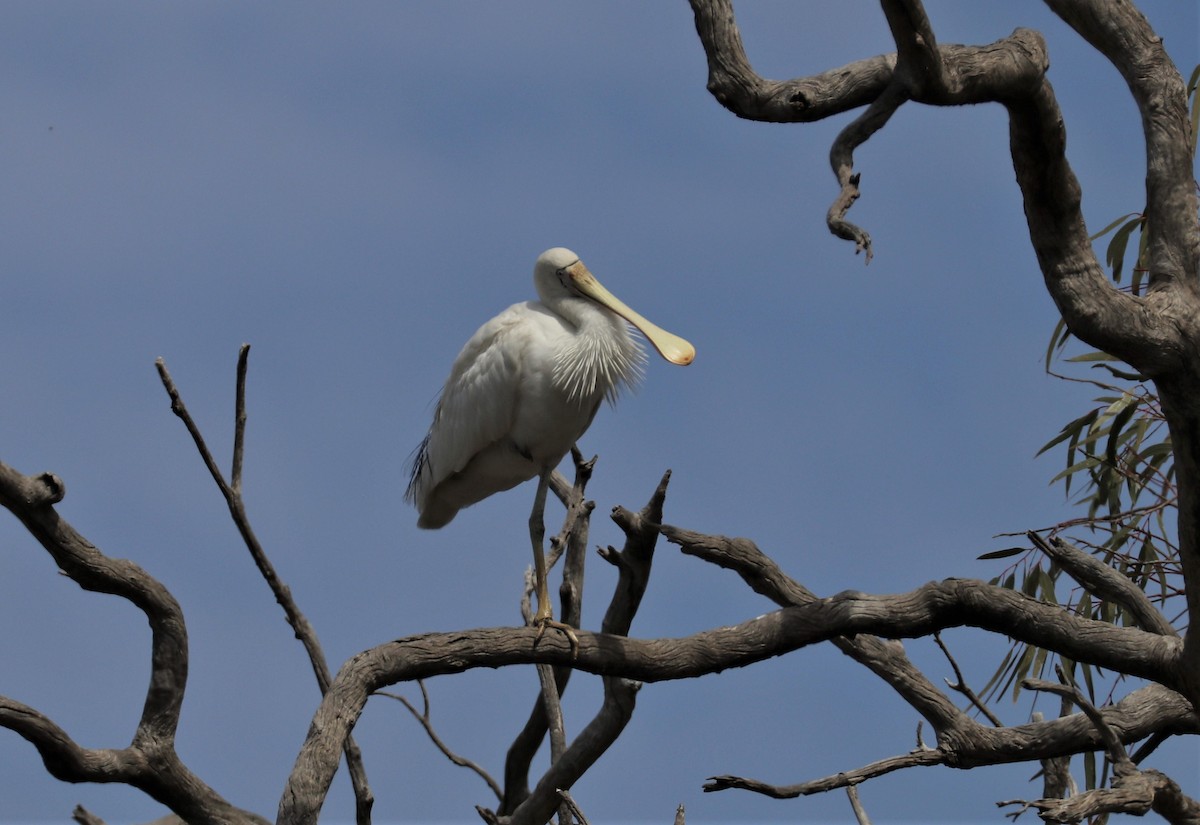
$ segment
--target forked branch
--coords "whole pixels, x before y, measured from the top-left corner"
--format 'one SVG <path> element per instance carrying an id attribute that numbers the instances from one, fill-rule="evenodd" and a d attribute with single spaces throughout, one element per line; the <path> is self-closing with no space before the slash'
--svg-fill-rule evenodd
<path id="1" fill-rule="evenodd" d="M 236 379 L 235 422 L 231 482 L 226 481 L 198 426 L 190 414 L 162 358 L 156 359 L 156 367 L 164 387 L 171 401 L 171 409 L 182 421 L 191 436 L 204 463 L 226 502 L 235 525 L 256 566 L 283 610 L 287 621 L 306 650 L 320 691 L 323 695 L 329 688 L 331 673 L 315 631 L 293 598 L 290 589 L 281 579 L 253 530 L 243 499 L 241 485 L 247 416 L 245 398 L 249 345 L 244 343 L 239 351 Z M 359 825 L 369 825 L 374 799 L 368 783 L 359 747 L 350 736 L 345 742 L 344 748 L 356 800 L 356 820 Z"/>
<path id="2" fill-rule="evenodd" d="M 66 493 L 62 481 L 50 472 L 28 477 L 0 462 L 0 504 L 14 514 L 68 576 L 86 590 L 118 596 L 130 602 L 145 614 L 152 632 L 150 664 L 151 677 L 142 713 L 129 746 L 116 749 L 97 749 L 80 747 L 65 730 L 35 709 L 9 698 L 0 698 L 0 725 L 16 732 L 37 748 L 49 773 L 64 782 L 122 782 L 138 788 L 192 824 L 264 823 L 261 817 L 233 806 L 188 770 L 175 751 L 174 742 L 187 679 L 188 653 L 186 628 L 179 605 L 165 587 L 134 562 L 106 557 L 53 509 Z"/>
<path id="3" fill-rule="evenodd" d="M 1167 775 L 1155 770 L 1139 770 L 1127 753 L 1120 737 L 1108 723 L 1105 717 L 1069 679 L 1060 665 L 1056 670 L 1060 681 L 1056 683 L 1031 679 L 1025 681 L 1025 688 L 1057 694 L 1076 704 L 1096 727 L 1113 768 L 1113 780 L 1110 788 L 1092 789 L 1065 799 L 1048 798 L 1027 802 L 1006 802 L 1001 805 L 1021 804 L 1025 808 L 1036 808 L 1043 821 L 1070 823 L 1114 813 L 1131 814 L 1139 817 L 1153 810 L 1173 825 L 1195 825 L 1200 822 L 1200 804 L 1183 793 L 1179 785 Z"/>
<path id="4" fill-rule="evenodd" d="M 875 596 L 852 592 L 777 611 L 737 625 L 713 629 L 682 638 L 643 640 L 580 630 L 577 653 L 565 640 L 546 636 L 535 646 L 538 631 L 528 628 L 496 628 L 420 635 L 387 643 L 355 655 L 343 666 L 317 711 L 280 803 L 280 818 L 295 825 L 314 823 L 337 766 L 339 752 L 372 692 L 391 684 L 474 668 L 549 663 L 642 682 L 689 678 L 749 664 L 834 638 L 865 633 L 897 638 L 924 636 L 949 627 L 971 625 L 1062 652 L 1077 661 L 1114 668 L 1171 686 L 1175 679 L 1183 642 L 1177 639 L 1082 618 L 1010 590 L 971 580 L 933 582 L 906 594 Z M 986 730 L 985 748 L 940 747 L 958 767 L 980 764 L 1036 759 L 1073 743 L 1041 741 L 1019 727 Z M 1183 710 L 1165 719 L 1151 715 L 1157 726 L 1196 727 L 1190 706 L 1183 702 Z"/>
<path id="5" fill-rule="evenodd" d="M 532 792 L 516 800 L 512 788 L 507 786 L 503 811 L 509 811 L 509 824 L 530 823 L 537 825 L 548 820 L 560 800 L 559 790 L 568 790 L 615 741 L 631 718 L 640 684 L 623 678 L 605 677 L 603 681 L 603 701 L 597 714 L 559 758 L 555 759 Z M 625 547 L 620 551 L 610 548 L 600 554 L 618 569 L 618 582 L 602 623 L 602 632 L 622 636 L 627 634 L 640 603 L 648 580 L 669 477 L 669 470 L 663 477 L 647 505 L 638 514 L 618 507 L 611 516 L 626 535 Z M 506 787 L 511 780 L 509 766 L 506 766 Z M 524 779 L 528 769 L 526 764 L 519 778 Z M 531 731 L 528 723 L 523 737 Z M 487 819 L 491 812 L 482 811 Z"/>

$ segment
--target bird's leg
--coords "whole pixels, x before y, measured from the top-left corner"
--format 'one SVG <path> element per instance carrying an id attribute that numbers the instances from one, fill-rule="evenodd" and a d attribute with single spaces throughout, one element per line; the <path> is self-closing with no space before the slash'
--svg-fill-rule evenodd
<path id="1" fill-rule="evenodd" d="M 573 654 L 577 653 L 579 645 L 578 639 L 570 625 L 554 620 L 549 594 L 548 577 L 543 546 L 545 529 L 544 524 L 544 511 L 552 468 L 539 475 L 539 482 L 529 522 L 529 529 L 534 558 L 538 607 L 532 623 L 538 627 L 538 641 L 547 627 L 553 627 L 561 631 L 567 636 Z"/>
<path id="2" fill-rule="evenodd" d="M 548 488 L 549 474 L 541 474 L 529 522 L 530 536 L 534 555 L 538 609 L 533 622 L 540 625 L 552 618 L 552 610 L 549 603 L 547 580 L 547 572 L 543 548 L 544 534 L 544 511 Z"/>

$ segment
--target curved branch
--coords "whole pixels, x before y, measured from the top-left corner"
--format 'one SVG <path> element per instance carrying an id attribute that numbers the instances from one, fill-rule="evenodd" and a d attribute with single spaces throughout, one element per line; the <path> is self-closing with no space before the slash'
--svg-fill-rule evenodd
<path id="1" fill-rule="evenodd" d="M 907 754 L 877 761 L 858 769 L 839 773 L 818 780 L 787 786 L 777 786 L 754 779 L 730 775 L 712 776 L 703 787 L 704 792 L 716 792 L 731 789 L 742 789 L 777 799 L 786 799 L 826 792 L 834 789 L 854 786 L 868 780 L 894 771 L 914 767 L 946 764 L 945 755 L 934 749 L 912 751 Z"/>
<path id="2" fill-rule="evenodd" d="M 868 264 L 872 256 L 870 235 L 844 217 L 859 195 L 859 176 L 853 172 L 853 151 L 883 126 L 900 105 L 909 100 L 935 105 L 957 105 L 1004 100 L 1040 81 L 1047 65 L 1042 39 L 1034 32 L 1019 29 L 1008 38 L 986 46 L 971 47 L 956 45 L 939 47 L 924 9 L 918 0 L 887 0 L 883 3 L 898 53 L 856 62 L 822 74 L 782 82 L 763 79 L 751 69 L 735 20 L 731 0 L 691 0 L 698 34 L 708 60 L 708 89 L 720 103 L 739 117 L 776 123 L 816 121 L 866 104 L 867 111 L 841 131 L 830 150 L 830 160 L 840 191 L 827 214 L 827 224 L 832 234 L 855 243 L 856 253 L 863 250 Z"/>
<path id="3" fill-rule="evenodd" d="M 924 749 L 876 761 L 860 768 L 793 785 L 773 785 L 759 780 L 729 775 L 713 777 L 703 790 L 710 792 L 728 789 L 743 789 L 776 798 L 791 798 L 852 786 L 893 771 L 911 767 L 941 765 L 959 768 L 970 768 L 987 765 L 1055 759 L 1104 747 L 1104 740 L 1091 718 L 1082 713 L 1013 727 L 983 728 L 970 740 L 954 741 L 949 737 L 935 749 Z M 1105 724 L 1124 742 L 1136 742 L 1158 731 L 1170 730 L 1174 734 L 1200 733 L 1200 720 L 1182 696 L 1157 684 L 1134 692 L 1118 703 L 1100 712 Z"/>
<path id="4" fill-rule="evenodd" d="M 1048 290 L 1073 335 L 1096 348 L 1117 356 L 1147 376 L 1160 376 L 1179 367 L 1181 355 L 1179 331 L 1155 311 L 1149 299 L 1123 293 L 1110 284 L 1100 262 L 1096 259 L 1081 209 L 1081 188 L 1065 156 L 1066 135 L 1060 109 L 1048 80 L 1032 93 L 1008 101 L 1011 152 L 1017 180 L 1021 189 L 1030 237 Z"/>
<path id="5" fill-rule="evenodd" d="M 0 462 L 0 505 L 12 512 L 55 560 L 62 571 L 85 590 L 118 596 L 136 605 L 145 615 L 152 630 L 150 680 L 143 710 L 130 745 L 122 749 L 88 749 L 80 747 L 62 728 L 33 708 L 10 699 L 0 697 L 0 725 L 16 732 L 37 748 L 48 770 L 54 777 L 71 782 L 123 783 L 137 787 L 187 821 L 197 823 L 265 823 L 261 817 L 231 805 L 185 767 L 173 747 L 187 679 L 188 655 L 186 628 L 179 605 L 163 585 L 131 561 L 107 557 L 57 514 L 53 505 L 62 500 L 66 488 L 54 474 L 27 476 Z"/>
<path id="6" fill-rule="evenodd" d="M 1153 604 L 1145 592 L 1125 575 L 1090 555 L 1079 550 L 1057 536 L 1048 541 L 1032 531 L 1026 534 L 1036 547 L 1061 567 L 1088 591 L 1095 595 L 1119 605 L 1128 610 L 1137 626 L 1150 632 L 1177 637 L 1179 633 Z"/>
<path id="7" fill-rule="evenodd" d="M 1197 221 L 1197 196 L 1191 152 L 1191 128 L 1184 81 L 1143 14 L 1128 0 L 1106 0 L 1101 10 L 1093 0 L 1047 0 L 1047 5 L 1115 66 L 1125 79 L 1142 117 L 1146 156 L 1146 225 L 1150 288 L 1176 286 L 1189 293 L 1193 305 L 1200 288 L 1197 269 L 1200 258 L 1200 225 Z"/>
<path id="8" fill-rule="evenodd" d="M 787 81 L 766 80 L 754 72 L 747 57 L 735 19 L 731 0 L 691 0 L 697 31 L 708 61 L 708 90 L 720 104 L 740 118 L 773 123 L 811 122 L 869 104 L 890 82 L 895 61 L 894 54 L 861 61 L 811 77 Z"/>
<path id="9" fill-rule="evenodd" d="M 712 629 L 685 638 L 644 640 L 580 631 L 577 652 L 561 638 L 545 638 L 535 646 L 537 631 L 531 628 L 494 628 L 460 632 L 427 634 L 394 641 L 357 654 L 342 667 L 317 711 L 280 802 L 279 819 L 294 825 L 315 824 L 324 796 L 336 770 L 341 748 L 373 691 L 397 682 L 478 668 L 541 663 L 567 665 L 593 673 L 643 681 L 659 681 L 693 677 L 744 666 L 838 636 L 869 633 L 899 638 L 922 636 L 949 627 L 969 625 L 998 632 L 1060 652 L 1074 659 L 1172 685 L 1183 643 L 1175 639 L 1077 617 L 1059 608 L 1004 589 L 968 579 L 930 583 L 907 594 L 877 596 L 848 592 L 805 605 L 786 608 L 737 625 Z"/>
<path id="10" fill-rule="evenodd" d="M 15 732 L 36 748 L 50 774 L 61 781 L 74 782 L 96 781 L 101 782 L 122 781 L 135 766 L 131 764 L 131 753 L 127 750 L 81 748 L 61 727 L 32 707 L 5 697 L 0 697 L 0 725 Z"/>
<path id="11" fill-rule="evenodd" d="M 841 188 L 840 192 L 827 213 L 827 225 L 832 233 L 838 237 L 855 242 L 855 253 L 865 252 L 865 259 L 868 264 L 873 256 L 870 236 L 866 231 L 843 218 L 860 194 L 859 189 L 860 174 L 853 173 L 853 154 L 855 149 L 864 143 L 876 132 L 883 127 L 903 103 L 910 99 L 908 90 L 901 84 L 890 84 L 865 112 L 845 127 L 838 135 L 830 149 L 830 165 Z"/>
<path id="12" fill-rule="evenodd" d="M 1027 804 L 1040 810 L 1042 820 L 1056 822 L 1077 822 L 1083 819 L 1115 812 L 1140 815 L 1153 809 L 1172 823 L 1193 825 L 1200 820 L 1200 804 L 1185 795 L 1177 783 L 1161 772 L 1152 770 L 1140 771 L 1128 755 L 1120 736 L 1107 722 L 1103 712 L 1095 707 L 1077 687 L 1069 681 L 1061 665 L 1056 668 L 1060 683 L 1031 679 L 1024 680 L 1029 689 L 1054 693 L 1076 704 L 1095 727 L 1112 764 L 1114 778 L 1111 789 L 1093 789 L 1064 800 L 1060 798 L 1038 800 Z"/>
<path id="13" fill-rule="evenodd" d="M 421 726 L 432 743 L 452 764 L 470 770 L 482 779 L 492 791 L 498 800 L 503 800 L 504 792 L 490 774 L 477 763 L 454 752 L 441 738 L 433 724 L 431 717 L 431 704 L 427 689 L 423 680 L 418 681 L 423 707 L 419 712 L 414 704 L 403 695 L 387 691 L 378 691 L 377 695 L 393 699 L 403 705 Z"/>
<path id="14" fill-rule="evenodd" d="M 832 643 L 841 651 L 870 670 L 889 685 L 940 733 L 953 728 L 968 729 L 978 725 L 914 666 L 898 641 L 886 641 L 867 634 L 859 634 L 853 637 L 832 639 Z M 664 524 L 661 531 L 667 540 L 680 546 L 682 552 L 734 571 L 756 592 L 765 596 L 781 607 L 808 604 L 819 600 L 815 594 L 785 574 L 775 561 L 764 553 L 749 539 L 707 535 Z"/>
<path id="15" fill-rule="evenodd" d="M 0 462 L 0 504 L 15 515 L 30 533 L 50 554 L 63 572 L 86 590 L 118 596 L 131 602 L 146 615 L 152 632 L 151 679 L 134 743 L 139 745 L 154 741 L 170 748 L 177 727 L 187 678 L 187 634 L 182 612 L 177 602 L 164 586 L 130 560 L 108 558 L 57 514 L 53 506 L 65 496 L 65 487 L 57 476 L 47 473 L 36 476 L 26 476 Z"/>

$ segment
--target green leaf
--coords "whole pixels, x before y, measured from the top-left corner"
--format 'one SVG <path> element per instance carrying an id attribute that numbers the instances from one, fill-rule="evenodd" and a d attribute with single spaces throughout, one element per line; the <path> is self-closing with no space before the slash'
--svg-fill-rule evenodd
<path id="1" fill-rule="evenodd" d="M 1066 359 L 1067 362 L 1072 363 L 1092 362 L 1101 361 L 1119 361 L 1120 359 L 1100 351 L 1094 351 L 1083 354 Z"/>
<path id="2" fill-rule="evenodd" d="M 1057 605 L 1058 603 L 1055 590 L 1055 579 L 1045 570 L 1041 570 L 1039 586 L 1042 600 Z"/>
<path id="3" fill-rule="evenodd" d="M 1099 409 L 1094 409 L 1065 425 L 1057 436 L 1037 451 L 1036 456 L 1040 456 L 1048 450 L 1075 434 L 1090 424 L 1099 416 Z"/>
<path id="4" fill-rule="evenodd" d="M 1082 470 L 1093 468 L 1101 463 L 1100 459 L 1095 457 L 1090 457 L 1082 461 L 1077 463 L 1061 471 L 1051 479 L 1050 484 L 1061 479 L 1074 474 Z"/>
<path id="5" fill-rule="evenodd" d="M 1015 702 L 1019 696 L 1021 688 L 1021 682 L 1029 673 L 1030 667 L 1036 652 L 1034 647 L 1026 645 L 1024 650 L 1014 666 L 1012 670 L 1011 680 L 1013 684 L 1013 691 L 1012 697 Z"/>
<path id="6" fill-rule="evenodd" d="M 1060 351 L 1069 339 L 1071 334 L 1067 328 L 1064 320 L 1060 318 L 1055 327 L 1050 339 L 1045 358 L 1045 370 L 1050 373 L 1050 368 L 1055 352 Z"/>
<path id="7" fill-rule="evenodd" d="M 1135 217 L 1140 217 L 1140 213 L 1132 212 L 1118 217 L 1103 229 L 1094 234 L 1089 237 L 1089 241 L 1094 241 L 1102 237 L 1107 234 L 1123 222 Z"/>
<path id="8" fill-rule="evenodd" d="M 1137 410 L 1138 398 L 1129 394 L 1120 404 L 1109 430 L 1109 437 L 1105 448 L 1106 457 L 1110 465 L 1117 466 L 1117 449 L 1122 429 L 1130 421 Z M 1109 407 L 1110 412 L 1119 405 L 1113 405 Z"/>
<path id="9" fill-rule="evenodd" d="M 1093 369 L 1103 369 L 1107 371 L 1116 378 L 1140 383 L 1148 380 L 1148 377 L 1140 374 L 1126 371 L 1113 366 L 1107 363 L 1098 363 L 1093 365 Z"/>
<path id="10" fill-rule="evenodd" d="M 1093 669 L 1091 665 L 1086 663 L 1081 663 L 1079 666 L 1087 692 L 1090 701 L 1095 702 L 1095 690 L 1093 682 Z"/>
<path id="11" fill-rule="evenodd" d="M 1136 218 L 1130 220 L 1115 232 L 1106 251 L 1106 261 L 1112 270 L 1112 280 L 1116 283 L 1120 282 L 1128 240 L 1134 229 L 1141 228 L 1144 218 L 1139 214 Z"/>
<path id="12" fill-rule="evenodd" d="M 989 560 L 1012 557 L 1023 553 L 1028 552 L 1029 548 L 1025 547 L 1019 547 L 1015 546 L 986 553 L 977 557 L 977 560 Z"/>

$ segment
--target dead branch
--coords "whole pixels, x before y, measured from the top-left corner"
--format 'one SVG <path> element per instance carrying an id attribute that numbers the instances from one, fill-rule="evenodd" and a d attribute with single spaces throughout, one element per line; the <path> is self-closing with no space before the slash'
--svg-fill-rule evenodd
<path id="1" fill-rule="evenodd" d="M 186 684 L 188 659 L 186 626 L 179 605 L 163 585 L 133 562 L 104 555 L 53 509 L 66 493 L 62 481 L 50 472 L 28 477 L 0 462 L 0 505 L 9 510 L 53 558 L 63 572 L 85 590 L 118 596 L 135 605 L 146 617 L 152 630 L 150 679 L 143 710 L 129 746 L 118 749 L 82 748 L 58 724 L 26 704 L 0 697 L 0 726 L 13 730 L 36 747 L 51 775 L 68 782 L 121 782 L 138 788 L 192 823 L 264 823 L 260 816 L 234 807 L 188 770 L 176 753 L 174 741 Z"/>
<path id="2" fill-rule="evenodd" d="M 504 794 L 498 783 L 480 766 L 475 762 L 454 752 L 438 735 L 431 719 L 431 705 L 427 689 L 423 680 L 417 681 L 421 693 L 423 706 L 421 712 L 403 695 L 387 691 L 378 691 L 377 695 L 393 699 L 401 703 L 419 723 L 432 743 L 452 764 L 469 769 L 481 778 L 494 793 L 498 801 L 503 799 Z"/>
<path id="3" fill-rule="evenodd" d="M 750 791 L 776 799 L 785 799 L 820 793 L 839 788 L 848 788 L 868 780 L 897 770 L 914 767 L 946 764 L 945 755 L 935 749 L 918 749 L 907 754 L 880 760 L 854 770 L 842 772 L 820 779 L 794 785 L 778 786 L 753 779 L 729 775 L 713 776 L 703 787 L 704 792 L 715 792 L 730 789 L 738 789 Z"/>
<path id="4" fill-rule="evenodd" d="M 314 629 L 296 603 L 288 586 L 283 583 L 252 528 L 241 491 L 241 481 L 244 458 L 244 439 L 246 422 L 245 387 L 250 346 L 244 343 L 239 351 L 236 378 L 235 425 L 231 483 L 227 483 L 198 426 L 190 414 L 162 358 L 156 360 L 156 367 L 163 385 L 171 401 L 171 411 L 181 419 L 192 438 L 201 457 L 227 504 L 233 521 L 258 570 L 270 588 L 294 633 L 305 649 L 322 695 L 327 691 L 331 678 L 330 669 Z M 345 743 L 345 754 L 356 801 L 356 822 L 360 825 L 369 825 L 374 798 L 368 783 L 360 749 L 351 736 Z"/>
<path id="5" fill-rule="evenodd" d="M 919 671 L 907 657 L 902 644 L 896 640 L 885 641 L 864 633 L 851 638 L 834 639 L 833 643 L 841 651 L 870 670 L 890 686 L 938 731 L 976 724 Z M 775 561 L 763 553 L 752 540 L 703 534 L 664 524 L 661 531 L 667 540 L 680 546 L 681 551 L 735 572 L 752 589 L 782 607 L 809 604 L 819 599 L 815 594 L 785 574 Z"/>
<path id="6" fill-rule="evenodd" d="M 766 80 L 755 74 L 745 53 L 730 0 L 691 0 L 697 31 L 708 61 L 708 88 L 718 102 L 739 117 L 776 123 L 811 122 L 866 105 L 867 110 L 840 132 L 830 149 L 830 163 L 840 190 L 827 214 L 827 224 L 832 234 L 855 243 L 856 253 L 863 250 L 869 263 L 872 253 L 870 235 L 844 217 L 859 195 L 860 174 L 853 172 L 853 151 L 882 128 L 901 105 L 910 100 L 932 105 L 960 105 L 1008 99 L 1016 89 L 1025 89 L 1042 78 L 1047 64 L 1043 40 L 1035 31 L 1019 30 L 1009 37 L 986 46 L 938 45 L 927 14 L 918 0 L 886 0 L 882 3 L 898 52 L 860 61 L 816 75 L 785 81 Z"/>
<path id="7" fill-rule="evenodd" d="M 583 577 L 591 514 L 595 505 L 586 499 L 586 487 L 591 477 L 596 458 L 585 461 L 577 447 L 573 447 L 571 453 L 575 469 L 574 483 L 569 485 L 557 470 L 552 474 L 551 488 L 566 507 L 563 526 L 551 544 L 552 551 L 547 558 L 547 570 L 551 569 L 565 550 L 567 559 L 564 563 L 563 582 L 560 588 L 560 614 L 562 622 L 577 628 L 581 622 Z M 529 796 L 529 771 L 531 763 L 548 731 L 547 695 L 543 687 L 524 726 L 511 745 L 506 755 L 503 790 L 498 815 L 507 816 Z M 554 668 L 555 695 L 550 699 L 553 705 L 565 691 L 571 677 L 571 668 Z M 526 623 L 530 622 L 532 613 L 528 605 L 533 591 L 533 577 L 527 575 L 521 610 Z M 561 718 L 561 709 L 556 715 Z"/>
<path id="8" fill-rule="evenodd" d="M 947 627 L 973 626 L 1057 650 L 1075 660 L 1115 669 L 1170 686 L 1179 678 L 1176 668 L 1183 646 L 1180 640 L 1079 617 L 1012 591 L 969 579 L 930 583 L 906 594 L 879 596 L 848 592 L 807 604 L 785 608 L 734 626 L 717 628 L 678 639 L 641 640 L 580 630 L 577 653 L 565 640 L 547 637 L 535 646 L 537 631 L 529 628 L 496 628 L 450 633 L 432 633 L 396 640 L 359 653 L 343 666 L 317 711 L 280 803 L 280 818 L 295 825 L 314 823 L 335 768 L 342 743 L 358 719 L 370 693 L 391 684 L 476 668 L 545 663 L 571 666 L 592 673 L 650 682 L 693 677 L 743 666 L 833 638 L 864 633 L 903 638 L 927 635 Z M 954 730 L 955 741 L 939 743 L 938 753 L 955 767 L 1042 758 L 1049 748 L 1016 727 L 997 730 L 976 725 L 971 730 Z M 1190 707 L 1182 718 L 1172 717 L 1170 724 L 1196 726 Z"/>
<path id="9" fill-rule="evenodd" d="M 80 825 L 106 825 L 104 820 L 87 810 L 81 805 L 77 805 L 73 810 L 72 815 L 72 819 Z"/>
<path id="10" fill-rule="evenodd" d="M 1151 632 L 1178 637 L 1178 632 L 1153 604 L 1145 592 L 1124 574 L 1056 537 L 1048 541 L 1031 530 L 1027 536 L 1039 550 L 1059 565 L 1086 590 L 1103 599 L 1119 605 L 1127 610 L 1138 627 Z"/>
<path id="11" fill-rule="evenodd" d="M 603 680 L 603 700 L 598 713 L 540 780 L 534 790 L 511 809 L 510 824 L 531 823 L 537 825 L 548 820 L 554 808 L 558 791 L 570 788 L 615 741 L 631 718 L 640 684 L 631 680 L 606 676 Z M 646 506 L 637 514 L 620 507 L 614 509 L 612 517 L 626 535 L 625 547 L 619 552 L 611 548 L 601 555 L 619 569 L 618 582 L 602 623 L 602 633 L 624 637 L 628 632 L 648 581 L 663 506 L 670 475 L 669 470 L 663 476 Z M 509 804 L 506 789 L 505 806 Z"/>
<path id="12" fill-rule="evenodd" d="M 1105 717 L 1069 679 L 1062 667 L 1058 666 L 1059 683 L 1028 679 L 1023 684 L 1029 689 L 1053 693 L 1076 704 L 1096 727 L 1113 767 L 1113 780 L 1111 788 L 1092 789 L 1066 799 L 1046 798 L 1020 804 L 1037 809 L 1044 822 L 1078 822 L 1088 818 L 1114 813 L 1142 815 L 1153 810 L 1175 825 L 1196 825 L 1200 820 L 1200 804 L 1189 798 L 1171 778 L 1156 770 L 1140 771 L 1129 757 L 1120 737 L 1107 722 Z"/>
<path id="13" fill-rule="evenodd" d="M 934 633 L 933 639 L 949 663 L 955 675 L 955 682 L 946 680 L 948 687 L 964 696 L 972 706 L 982 714 L 996 727 L 1001 727 L 1002 723 L 966 682 L 965 678 L 956 660 L 943 640 L 940 633 Z"/>
<path id="14" fill-rule="evenodd" d="M 846 789 L 847 796 L 859 825 L 871 825 L 869 817 L 859 798 L 856 786 L 848 786 Z"/>
<path id="15" fill-rule="evenodd" d="M 568 809 L 569 817 L 574 817 L 574 821 L 578 822 L 581 825 L 590 825 L 586 817 L 568 791 L 558 788 L 557 792 Z M 564 824 L 573 821 L 569 818 L 563 820 Z"/>

